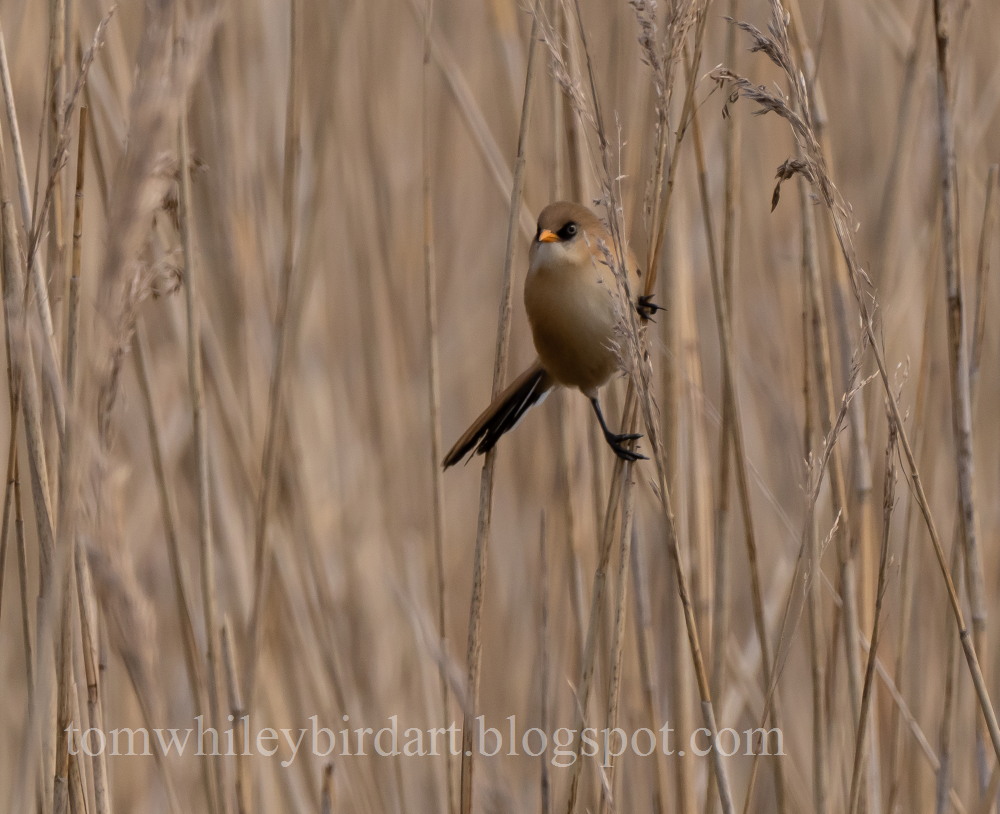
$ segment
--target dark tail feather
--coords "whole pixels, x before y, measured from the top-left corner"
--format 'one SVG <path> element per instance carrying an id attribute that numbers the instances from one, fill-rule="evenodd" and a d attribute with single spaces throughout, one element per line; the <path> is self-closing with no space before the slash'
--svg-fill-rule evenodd
<path id="1" fill-rule="evenodd" d="M 520 420 L 528 409 L 543 399 L 555 383 L 539 362 L 537 362 L 509 385 L 480 415 L 458 440 L 444 458 L 442 465 L 447 468 L 457 463 L 474 450 L 476 454 L 483 454 L 493 448 L 501 436 L 513 428 Z"/>

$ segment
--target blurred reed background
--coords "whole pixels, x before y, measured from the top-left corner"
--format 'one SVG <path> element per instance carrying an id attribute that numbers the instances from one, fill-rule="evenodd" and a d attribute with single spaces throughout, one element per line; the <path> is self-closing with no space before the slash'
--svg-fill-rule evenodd
<path id="1" fill-rule="evenodd" d="M 1000 777 L 986 711 L 1000 693 L 996 614 L 1000 457 L 996 259 L 1000 6 L 926 1 L 791 3 L 778 13 L 764 0 L 537 3 L 491 2 L 260 0 L 106 4 L 93 0 L 3 1 L 2 229 L 10 439 L 0 555 L 0 662 L 6 701 L 0 708 L 0 802 L 8 812 L 211 811 L 992 811 Z M 560 391 L 503 440 L 483 480 L 480 459 L 441 474 L 440 452 L 489 401 L 507 264 L 512 270 L 508 380 L 534 356 L 519 296 L 535 214 L 556 198 L 605 202 L 638 256 L 656 270 L 655 299 L 667 307 L 641 338 L 623 333 L 628 375 L 610 389 L 613 424 L 637 402 L 646 461 L 624 470 L 601 440 L 585 399 Z M 552 753 L 460 758 L 296 755 L 158 757 L 81 753 L 80 730 L 207 726 L 250 729 L 363 726 L 438 727 L 484 715 L 486 726 L 527 728 L 672 726 L 677 749 L 711 710 L 719 728 L 781 727 L 784 757 L 635 756 L 555 767 Z M 775 169 L 788 160 L 779 203 L 771 212 Z M 727 15 L 768 31 L 766 42 L 726 21 Z"/>

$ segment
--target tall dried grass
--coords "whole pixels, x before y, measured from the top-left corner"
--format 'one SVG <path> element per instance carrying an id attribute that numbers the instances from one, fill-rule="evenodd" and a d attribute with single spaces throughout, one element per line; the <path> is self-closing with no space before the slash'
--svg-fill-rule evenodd
<path id="1" fill-rule="evenodd" d="M 1000 791 L 995 582 L 1000 525 L 999 330 L 996 323 L 998 77 L 994 47 L 1000 8 L 933 2 L 799 4 L 560 0 L 527 3 L 322 3 L 311 0 L 106 5 L 58 0 L 0 6 L 0 220 L 8 394 L 7 475 L 0 543 L 0 654 L 7 701 L 0 709 L 0 803 L 7 811 L 72 811 L 990 811 Z M 558 196 L 599 203 L 614 236 L 606 260 L 616 266 L 629 244 L 646 263 L 647 291 L 668 309 L 646 326 L 625 314 L 619 344 L 626 376 L 610 388 L 609 409 L 640 432 L 649 461 L 623 465 L 603 446 L 583 398 L 558 393 L 484 459 L 441 475 L 440 448 L 532 354 L 519 294 L 534 213 Z M 81 731 L 197 727 L 196 717 L 241 741 L 265 729 L 419 727 L 464 726 L 464 754 L 421 757 L 292 753 L 205 756 L 82 752 Z M 566 744 L 572 767 L 508 741 L 495 757 L 477 753 L 479 717 L 498 730 L 609 728 L 674 728 L 673 755 L 587 757 L 580 736 Z M 780 727 L 785 755 L 694 755 L 686 737 L 701 725 L 710 731 Z"/>

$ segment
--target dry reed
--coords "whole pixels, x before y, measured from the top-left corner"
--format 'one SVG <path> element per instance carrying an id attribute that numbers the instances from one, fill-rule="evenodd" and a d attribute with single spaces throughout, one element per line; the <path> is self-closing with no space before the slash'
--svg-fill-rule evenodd
<path id="1" fill-rule="evenodd" d="M 994 811 L 1000 790 L 996 610 L 998 453 L 997 206 L 995 34 L 1000 8 L 907 0 L 892 4 L 743 2 L 550 0 L 529 5 L 386 1 L 102 4 L 58 0 L 5 8 L 0 24 L 0 229 L 9 412 L 0 551 L 0 664 L 5 665 L 0 806 L 9 811 L 443 811 Z M 554 394 L 475 468 L 438 471 L 440 449 L 533 354 L 519 297 L 534 216 L 552 198 L 582 199 L 608 217 L 613 267 L 635 247 L 647 292 L 668 309 L 646 325 L 624 312 L 619 343 L 625 374 L 605 398 L 652 459 L 624 466 L 603 445 L 577 393 Z M 590 755 L 582 729 L 655 733 L 671 725 L 673 753 Z M 195 756 L 198 725 L 251 749 Z M 164 752 L 156 735 L 192 728 L 187 753 Z M 454 725 L 456 751 L 430 752 L 429 731 Z M 396 721 L 399 754 L 379 755 L 374 734 Z M 402 753 L 409 729 L 423 732 L 424 757 Z M 305 733 L 298 751 L 281 733 Z"/>

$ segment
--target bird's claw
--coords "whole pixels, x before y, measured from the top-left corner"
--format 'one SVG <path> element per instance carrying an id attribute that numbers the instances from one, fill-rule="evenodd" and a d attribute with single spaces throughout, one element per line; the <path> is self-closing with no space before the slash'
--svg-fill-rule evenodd
<path id="1" fill-rule="evenodd" d="M 649 321 L 653 321 L 653 315 L 660 310 L 665 310 L 665 307 L 655 303 L 652 300 L 652 295 L 644 295 L 639 297 L 636 305 L 636 309 L 642 319 Z"/>
<path id="2" fill-rule="evenodd" d="M 606 441 L 617 456 L 623 460 L 629 462 L 634 462 L 640 460 L 648 460 L 647 456 L 641 454 L 623 446 L 623 442 L 636 440 L 642 437 L 642 434 L 634 433 L 629 433 L 625 434 L 610 434 L 606 435 Z"/>

